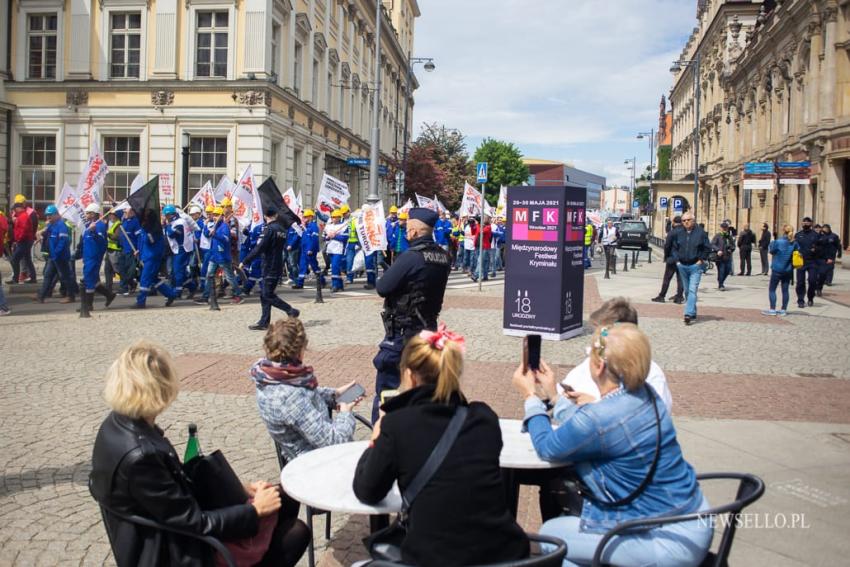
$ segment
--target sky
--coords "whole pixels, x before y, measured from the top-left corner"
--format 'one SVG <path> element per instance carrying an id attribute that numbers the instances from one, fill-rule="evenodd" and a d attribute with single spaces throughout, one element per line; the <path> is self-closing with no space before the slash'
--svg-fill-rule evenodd
<path id="1" fill-rule="evenodd" d="M 571 163 L 581 169 L 607 177 L 607 185 L 629 185 L 632 168 L 623 161 L 637 156 L 638 176 L 650 163 L 649 141 L 636 139 L 637 133 L 657 128 L 660 97 L 668 94 L 671 83 L 670 64 L 677 59 L 696 21 L 696 0 L 418 0 L 422 14 L 416 21 L 414 57 L 433 57 L 437 68 L 429 74 L 419 65 L 413 67 L 421 87 L 415 92 L 414 136 L 423 123 L 436 122 L 462 131 L 471 154 L 485 136 L 515 143 L 525 156 Z"/>

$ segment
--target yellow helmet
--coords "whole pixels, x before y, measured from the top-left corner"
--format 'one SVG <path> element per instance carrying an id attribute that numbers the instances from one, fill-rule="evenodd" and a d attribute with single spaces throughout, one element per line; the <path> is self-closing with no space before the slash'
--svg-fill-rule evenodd
<path id="1" fill-rule="evenodd" d="M 350 211 L 350 207 L 346 204 L 345 204 L 341 206 L 340 209 L 341 214 L 349 213 Z"/>
<path id="2" fill-rule="evenodd" d="M 213 205 L 209 205 L 205 208 L 205 212 L 209 214 L 210 213 L 214 213 L 216 208 L 217 207 L 211 206 Z"/>
<path id="3" fill-rule="evenodd" d="M 304 218 L 308 217 L 312 217 L 316 215 L 315 214 L 313 210 L 308 208 L 309 209 L 305 209 L 302 214 Z"/>
<path id="4" fill-rule="evenodd" d="M 14 198 L 14 204 L 24 204 L 26 201 L 26 197 L 22 194 L 17 194 Z"/>
<path id="5" fill-rule="evenodd" d="M 397 213 L 398 211 L 398 207 L 394 205 L 389 208 L 389 213 Z"/>
<path id="6" fill-rule="evenodd" d="M 215 207 L 213 210 L 213 214 L 218 215 L 222 215 L 224 212 L 223 207 L 219 206 L 220 207 Z"/>
<path id="7" fill-rule="evenodd" d="M 401 212 L 398 216 L 399 219 L 402 220 L 406 220 L 410 217 L 409 216 L 408 212 Z"/>
<path id="8" fill-rule="evenodd" d="M 221 202 L 221 207 L 227 207 L 232 206 L 232 199 L 227 197 L 225 197 Z"/>
<path id="9" fill-rule="evenodd" d="M 341 209 L 336 209 L 331 212 L 331 218 L 338 218 L 342 217 L 342 213 L 343 214 Z"/>

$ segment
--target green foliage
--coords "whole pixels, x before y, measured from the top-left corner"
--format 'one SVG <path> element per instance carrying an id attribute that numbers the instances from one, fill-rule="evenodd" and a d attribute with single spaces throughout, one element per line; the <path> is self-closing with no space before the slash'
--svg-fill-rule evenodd
<path id="1" fill-rule="evenodd" d="M 517 147 L 511 143 L 489 138 L 485 138 L 475 152 L 472 162 L 488 162 L 488 183 L 487 200 L 492 205 L 496 204 L 498 197 L 498 190 L 501 185 L 512 186 L 520 185 L 528 179 L 529 175 L 528 167 L 522 162 L 522 155 Z"/>
<path id="2" fill-rule="evenodd" d="M 656 179 L 666 180 L 671 179 L 670 162 L 672 147 L 668 145 L 658 147 L 657 162 L 657 166 Z"/>
<path id="3" fill-rule="evenodd" d="M 422 195 L 430 197 L 436 195 L 448 208 L 453 209 L 459 206 L 462 195 L 464 182 L 469 176 L 470 164 L 464 136 L 459 130 L 447 128 L 443 125 L 435 123 L 425 123 L 421 133 L 413 143 L 412 148 L 419 148 L 426 153 L 419 153 L 420 157 L 427 154 L 441 172 L 441 182 L 439 186 L 432 186 L 427 191 L 425 187 L 418 192 Z M 406 185 L 422 185 L 415 177 L 417 173 L 408 168 Z M 427 167 L 420 172 L 427 172 Z M 411 149 L 408 159 L 413 152 Z"/>

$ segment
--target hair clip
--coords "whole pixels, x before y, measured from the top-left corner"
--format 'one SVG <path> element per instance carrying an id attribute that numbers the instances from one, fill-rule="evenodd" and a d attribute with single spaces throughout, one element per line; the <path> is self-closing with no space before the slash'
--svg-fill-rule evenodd
<path id="1" fill-rule="evenodd" d="M 457 344 L 461 352 L 465 354 L 465 340 L 462 335 L 449 331 L 444 323 L 441 322 L 438 326 L 437 331 L 424 330 L 419 333 L 419 337 L 427 342 L 434 348 L 438 350 L 443 350 L 447 341 L 451 341 Z"/>

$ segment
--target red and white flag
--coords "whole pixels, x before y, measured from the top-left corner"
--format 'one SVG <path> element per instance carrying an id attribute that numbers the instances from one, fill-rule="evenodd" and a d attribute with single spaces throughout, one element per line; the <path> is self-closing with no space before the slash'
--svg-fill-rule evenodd
<path id="1" fill-rule="evenodd" d="M 254 194 L 256 193 L 255 188 L 256 188 L 253 176 L 252 166 L 249 165 L 244 171 L 240 178 L 232 197 L 232 206 L 234 215 L 236 218 L 241 228 L 253 224 Z"/>
<path id="2" fill-rule="evenodd" d="M 100 193 L 106 174 L 110 171 L 100 151 L 99 144 L 95 141 L 92 145 L 91 151 L 85 168 L 79 178 L 75 192 L 83 209 L 92 203 L 99 204 L 102 202 Z"/>
<path id="3" fill-rule="evenodd" d="M 355 220 L 355 227 L 358 239 L 363 249 L 364 256 L 368 256 L 376 251 L 385 250 L 387 246 L 386 221 L 382 202 L 379 202 L 374 205 L 363 205 L 361 208 L 361 216 Z"/>
<path id="4" fill-rule="evenodd" d="M 464 194 L 462 199 L 460 212 L 461 216 L 476 216 L 481 214 L 482 196 L 480 192 L 468 183 L 465 183 Z"/>
<path id="5" fill-rule="evenodd" d="M 220 202 L 227 197 L 232 199 L 235 187 L 233 182 L 227 175 L 223 175 L 220 179 L 214 191 L 214 198 L 216 202 Z"/>
<path id="6" fill-rule="evenodd" d="M 436 212 L 440 212 L 440 208 L 437 200 L 425 197 L 415 194 L 417 201 L 419 207 L 424 207 Z"/>
<path id="7" fill-rule="evenodd" d="M 79 200 L 74 189 L 66 182 L 65 182 L 59 196 L 56 205 L 61 216 L 79 226 L 84 225 L 84 212 Z"/>
<path id="8" fill-rule="evenodd" d="M 215 194 L 210 181 L 207 181 L 205 184 L 190 201 L 190 204 L 196 204 L 205 210 L 209 206 L 215 207 L 216 203 Z"/>
<path id="9" fill-rule="evenodd" d="M 302 218 L 302 214 L 303 212 L 300 201 L 296 196 L 293 189 L 289 188 L 283 195 L 284 202 L 287 206 L 294 214 L 300 218 Z"/>
<path id="10" fill-rule="evenodd" d="M 316 207 L 322 214 L 329 215 L 335 209 L 339 208 L 343 205 L 348 203 L 350 196 L 348 185 L 342 181 L 324 173 L 319 192 L 317 196 L 317 202 Z"/>

